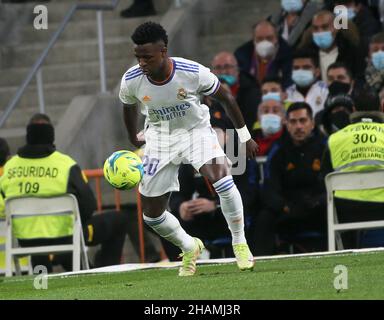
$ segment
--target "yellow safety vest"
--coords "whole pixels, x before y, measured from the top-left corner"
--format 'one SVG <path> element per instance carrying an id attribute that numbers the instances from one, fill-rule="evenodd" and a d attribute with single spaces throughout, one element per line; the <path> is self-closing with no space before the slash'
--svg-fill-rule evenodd
<path id="1" fill-rule="evenodd" d="M 6 198 L 21 196 L 51 196 L 63 194 L 67 192 L 67 188 L 70 168 L 77 163 L 71 158 L 57 151 L 56 151 L 44 158 L 23 158 L 17 155 L 11 158 L 4 166 L 4 173 L 0 180 L 0 187 Z M 50 238 L 69 236 L 73 234 L 73 215 L 51 215 L 46 216 L 39 216 L 18 218 L 14 218 L 12 222 L 13 231 L 16 238 L 21 239 Z"/>
<path id="2" fill-rule="evenodd" d="M 4 219 L 5 221 L 5 202 L 3 197 L 1 193 L 0 194 L 0 219 Z M 0 167 L 0 178 L 3 174 L 3 167 Z"/>
<path id="3" fill-rule="evenodd" d="M 329 141 L 329 147 L 333 169 L 340 172 L 361 171 L 367 171 L 371 170 L 384 169 L 384 124 L 373 122 L 359 122 L 348 126 L 330 136 Z M 370 189 L 368 190 L 361 190 L 339 191 L 335 192 L 335 197 L 352 200 L 374 202 L 384 202 L 384 189 Z"/>

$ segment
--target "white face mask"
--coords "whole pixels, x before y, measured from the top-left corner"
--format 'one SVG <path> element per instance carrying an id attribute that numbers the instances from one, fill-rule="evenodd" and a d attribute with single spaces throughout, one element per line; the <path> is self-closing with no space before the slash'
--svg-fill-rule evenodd
<path id="1" fill-rule="evenodd" d="M 275 52 L 275 45 L 271 42 L 267 40 L 264 40 L 260 42 L 254 42 L 257 54 L 262 58 L 266 58 L 272 56 Z"/>
<path id="2" fill-rule="evenodd" d="M 261 116 L 261 123 L 260 123 L 262 131 L 263 131 L 264 135 L 271 135 L 276 133 L 281 130 L 282 124 L 281 117 L 275 114 L 265 114 Z"/>

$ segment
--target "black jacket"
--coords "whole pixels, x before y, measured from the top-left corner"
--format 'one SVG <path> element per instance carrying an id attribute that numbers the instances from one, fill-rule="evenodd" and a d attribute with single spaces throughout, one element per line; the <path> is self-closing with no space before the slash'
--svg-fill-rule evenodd
<path id="1" fill-rule="evenodd" d="M 315 206 L 317 202 L 325 200 L 325 194 L 324 185 L 320 178 L 321 159 L 326 145 L 326 139 L 316 128 L 309 139 L 302 146 L 295 146 L 289 134 L 284 134 L 273 146 L 269 154 L 265 172 L 265 185 L 263 193 L 266 207 L 278 211 L 282 211 L 285 206 L 291 207 L 308 207 Z"/>
<path id="2" fill-rule="evenodd" d="M 240 72 L 239 78 L 239 82 L 240 86 L 237 94 L 236 99 L 242 112 L 245 122 L 249 131 L 251 131 L 253 126 L 257 119 L 257 114 L 258 106 L 261 101 L 261 90 L 254 77 L 249 74 L 244 72 Z"/>
<path id="3" fill-rule="evenodd" d="M 282 78 L 282 84 L 284 89 L 291 85 L 293 83 L 291 78 L 292 68 L 292 50 L 287 43 L 283 38 L 279 37 L 279 48 L 277 52 L 276 56 L 269 66 L 267 72 L 267 77 L 274 77 L 278 76 Z M 240 70 L 249 73 L 251 68 L 251 62 L 255 49 L 253 41 L 252 40 L 247 42 L 238 48 L 236 50 L 234 54 L 238 62 Z"/>
<path id="4" fill-rule="evenodd" d="M 96 200 L 92 191 L 89 185 L 84 181 L 80 167 L 78 165 L 74 165 L 70 168 L 70 172 L 68 180 L 67 190 L 66 192 L 74 195 L 78 202 L 80 213 L 82 225 L 85 225 L 87 220 L 91 217 L 96 209 Z M 35 159 L 47 157 L 57 150 L 54 145 L 29 145 L 27 144 L 19 149 L 17 153 L 20 157 L 25 158 Z"/>

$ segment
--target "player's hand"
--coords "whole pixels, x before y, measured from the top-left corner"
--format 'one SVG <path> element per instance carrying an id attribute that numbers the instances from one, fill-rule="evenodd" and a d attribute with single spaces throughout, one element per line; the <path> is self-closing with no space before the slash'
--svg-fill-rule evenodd
<path id="1" fill-rule="evenodd" d="M 189 209 L 191 213 L 195 215 L 203 213 L 211 212 L 215 210 L 216 208 L 216 202 L 205 198 L 197 198 L 199 199 L 190 200 L 189 203 Z"/>
<path id="2" fill-rule="evenodd" d="M 246 152 L 247 158 L 251 158 L 252 159 L 256 158 L 257 153 L 258 149 L 259 149 L 257 144 L 253 139 L 249 139 L 246 143 Z"/>
<path id="3" fill-rule="evenodd" d="M 147 142 L 143 141 L 140 141 L 136 139 L 135 140 L 131 140 L 131 142 L 135 147 L 140 148 Z"/>
<path id="4" fill-rule="evenodd" d="M 144 141 L 145 143 L 145 139 L 144 130 L 140 131 L 136 136 L 137 140 L 140 141 Z"/>
<path id="5" fill-rule="evenodd" d="M 140 131 L 136 136 L 135 139 L 131 140 L 131 142 L 135 147 L 139 148 L 145 144 L 146 143 L 145 139 L 144 130 Z"/>

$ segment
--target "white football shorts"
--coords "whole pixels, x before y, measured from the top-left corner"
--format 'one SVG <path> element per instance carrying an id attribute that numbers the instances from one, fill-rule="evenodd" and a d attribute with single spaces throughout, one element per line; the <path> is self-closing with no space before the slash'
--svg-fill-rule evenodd
<path id="1" fill-rule="evenodd" d="M 149 129 L 145 131 L 146 144 L 143 157 L 144 175 L 139 187 L 140 193 L 147 197 L 157 197 L 173 191 L 179 191 L 178 173 L 180 164 L 185 163 L 190 163 L 197 171 L 206 163 L 215 158 L 222 158 L 230 166 L 231 162 L 226 156 L 222 148 L 219 143 L 216 133 L 211 126 L 204 126 L 204 127 L 187 131 L 181 131 L 180 133 L 169 135 L 160 134 L 154 130 Z"/>

